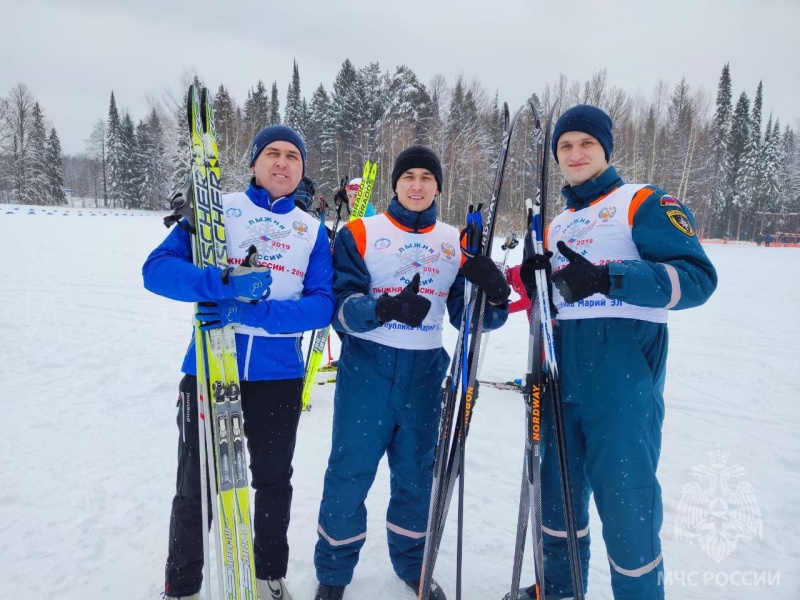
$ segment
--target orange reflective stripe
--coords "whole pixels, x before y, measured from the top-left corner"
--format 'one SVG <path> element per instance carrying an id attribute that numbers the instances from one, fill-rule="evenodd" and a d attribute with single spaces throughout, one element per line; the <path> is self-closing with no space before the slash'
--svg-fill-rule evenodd
<path id="1" fill-rule="evenodd" d="M 635 193 L 629 205 L 628 218 L 629 227 L 633 225 L 633 219 L 636 212 L 643 203 L 655 190 L 649 187 L 643 187 Z"/>
<path id="2" fill-rule="evenodd" d="M 365 255 L 366 245 L 366 229 L 362 218 L 348 223 L 345 225 L 350 231 L 354 239 L 359 254 L 363 259 Z"/>

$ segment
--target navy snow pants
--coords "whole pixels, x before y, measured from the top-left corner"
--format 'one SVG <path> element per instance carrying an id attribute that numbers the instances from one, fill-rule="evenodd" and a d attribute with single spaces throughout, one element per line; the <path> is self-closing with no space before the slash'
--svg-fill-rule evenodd
<path id="1" fill-rule="evenodd" d="M 341 586 L 349 584 L 366 538 L 367 516 L 365 501 L 383 455 L 387 453 L 390 472 L 391 495 L 386 517 L 387 536 L 391 562 L 397 575 L 405 581 L 419 579 L 422 565 L 431 489 L 433 460 L 439 425 L 441 384 L 450 361 L 444 349 L 424 350 L 397 349 L 348 335 L 344 339 L 338 371 L 334 405 L 332 444 L 320 508 L 315 559 L 317 578 L 323 584 Z"/>
<path id="2" fill-rule="evenodd" d="M 608 319 L 557 320 L 556 335 L 568 456 L 585 588 L 588 580 L 589 560 L 589 501 L 592 493 L 603 526 L 602 532 L 610 564 L 612 587 L 615 600 L 660 600 L 664 598 L 663 565 L 659 534 L 663 518 L 661 491 L 656 475 L 661 445 L 661 431 L 664 415 L 663 395 L 668 339 L 666 325 L 637 320 Z M 569 595 L 573 593 L 568 555 L 550 398 L 543 402 L 544 440 L 542 475 L 545 575 L 545 592 Z"/>

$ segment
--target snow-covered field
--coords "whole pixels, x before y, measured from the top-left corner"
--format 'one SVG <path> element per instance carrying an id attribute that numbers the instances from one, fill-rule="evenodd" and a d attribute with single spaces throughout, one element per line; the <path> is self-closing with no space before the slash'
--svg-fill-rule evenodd
<path id="1" fill-rule="evenodd" d="M 180 363 L 191 334 L 191 306 L 151 295 L 142 288 L 140 267 L 148 253 L 167 234 L 157 214 L 35 208 L 0 205 L 2 277 L 0 284 L 0 380 L 3 388 L 0 486 L 0 599 L 19 600 L 107 598 L 117 600 L 157 599 L 162 591 L 170 500 L 174 489 L 176 443 L 175 408 Z M 670 316 L 671 346 L 666 394 L 667 412 L 660 475 L 665 500 L 664 551 L 669 599 L 800 598 L 800 475 L 800 249 L 713 245 L 706 248 L 721 274 L 718 292 L 704 307 Z M 465 600 L 499 599 L 509 586 L 524 436 L 522 399 L 515 393 L 483 388 L 467 444 L 464 593 Z M 330 441 L 333 385 L 317 388 L 310 411 L 302 416 L 296 453 L 288 583 L 296 600 L 312 599 L 315 586 L 313 559 L 317 513 Z M 389 485 L 384 463 L 369 498 L 369 538 L 346 599 L 410 599 L 414 597 L 392 573 L 385 545 L 384 517 Z M 524 370 L 526 325 L 524 313 L 511 316 L 507 325 L 491 336 L 482 378 L 503 381 L 520 376 Z M 588 599 L 612 598 L 599 521 L 593 514 L 593 553 Z M 435 576 L 454 599 L 455 518 L 451 518 Z M 676 531 L 676 515 L 689 516 L 694 505 L 712 516 L 704 539 L 694 530 Z M 692 481 L 705 496 L 681 500 Z M 445 341 L 448 348 L 455 346 L 454 330 Z"/>

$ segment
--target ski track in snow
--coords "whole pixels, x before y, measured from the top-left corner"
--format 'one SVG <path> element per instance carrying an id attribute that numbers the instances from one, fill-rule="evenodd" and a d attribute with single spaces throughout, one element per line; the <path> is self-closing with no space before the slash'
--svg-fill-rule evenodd
<path id="1" fill-rule="evenodd" d="M 0 600 L 107 598 L 141 600 L 161 597 L 170 503 L 174 489 L 176 444 L 175 407 L 180 364 L 191 335 L 191 306 L 155 296 L 143 289 L 140 272 L 145 257 L 167 235 L 158 213 L 0 206 L 0 238 L 4 252 L 0 321 L 0 377 L 5 391 L 0 476 Z M 800 250 L 712 244 L 706 247 L 720 274 L 719 290 L 704 307 L 671 315 L 664 441 L 659 473 L 666 511 L 662 531 L 668 598 L 694 600 L 760 597 L 800 598 L 796 525 L 800 520 L 800 445 L 798 441 L 800 384 L 800 318 L 795 301 L 800 295 Z M 483 387 L 478 400 L 467 446 L 464 560 L 464 600 L 501 599 L 510 581 L 524 438 L 524 408 L 520 394 Z M 740 480 L 752 484 L 763 519 L 763 536 L 741 540 L 719 563 L 698 545 L 676 540 L 675 525 L 683 488 L 695 480 L 692 467 L 709 464 L 708 452 L 718 449 L 729 452 L 728 464 L 745 468 Z M 329 449 L 334 385 L 315 387 L 311 410 L 301 418 L 296 453 L 288 583 L 296 600 L 310 599 L 316 586 L 313 564 L 317 514 Z M 393 574 L 386 549 L 385 514 L 389 485 L 385 459 L 368 498 L 369 535 L 346 598 L 413 599 L 413 595 Z M 528 322 L 519 312 L 499 331 L 492 333 L 481 377 L 502 382 L 523 375 Z M 612 599 L 599 519 L 592 510 L 592 555 L 588 599 Z M 455 526 L 458 504 L 452 503 L 435 575 L 451 599 L 455 597 Z M 456 331 L 449 327 L 444 340 L 449 352 L 455 345 Z M 529 580 L 533 568 L 527 560 L 522 584 Z M 510 265 L 521 260 L 521 246 L 512 253 Z"/>

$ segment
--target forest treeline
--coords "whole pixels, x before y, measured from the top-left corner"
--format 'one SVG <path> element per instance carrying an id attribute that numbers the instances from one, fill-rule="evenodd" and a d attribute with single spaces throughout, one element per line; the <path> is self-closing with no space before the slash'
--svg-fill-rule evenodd
<path id="1" fill-rule="evenodd" d="M 365 159 L 376 161 L 381 165 L 372 198 L 379 211 L 389 203 L 391 165 L 398 151 L 415 142 L 430 145 L 441 156 L 445 172 L 439 215 L 453 225 L 462 222 L 467 206 L 489 199 L 502 132 L 502 98 L 484 88 L 480 81 L 438 75 L 425 85 L 406 65 L 384 72 L 376 62 L 360 67 L 345 59 L 328 90 L 320 83 L 309 96 L 302 94 L 299 67 L 296 62 L 286 94 L 259 79 L 240 104 L 222 83 L 213 92 L 224 191 L 243 189 L 249 181 L 248 156 L 252 135 L 266 125 L 284 123 L 300 131 L 308 144 L 307 173 L 316 180 L 317 196 L 331 198 L 341 178 L 358 176 Z M 633 95 L 609 83 L 603 70 L 587 81 L 570 81 L 564 76 L 529 97 L 543 115 L 555 104 L 556 116 L 574 104 L 587 103 L 602 107 L 614 121 L 615 148 L 612 162 L 626 181 L 657 184 L 682 200 L 693 210 L 697 227 L 703 236 L 753 240 L 766 233 L 795 232 L 800 225 L 800 156 L 798 123 L 782 123 L 765 109 L 765 89 L 734 91 L 731 68 L 724 64 L 714 95 L 701 88 L 692 90 L 684 78 L 675 84 L 659 83 L 648 96 Z M 83 153 L 64 156 L 56 129 L 46 120 L 44 109 L 23 82 L 0 99 L 0 201 L 60 206 L 74 196 L 97 206 L 131 209 L 166 209 L 170 191 L 186 178 L 189 154 L 184 95 L 151 102 L 148 113 L 136 121 L 111 90 L 107 114 L 93 124 Z M 523 200 L 533 194 L 532 154 L 534 141 L 530 111 L 525 109 L 515 131 L 498 227 L 522 229 Z M 564 183 L 552 162 L 549 196 L 552 211 L 562 205 L 558 188 Z M 180 86 L 185 90 L 193 77 L 185 77 Z"/>

